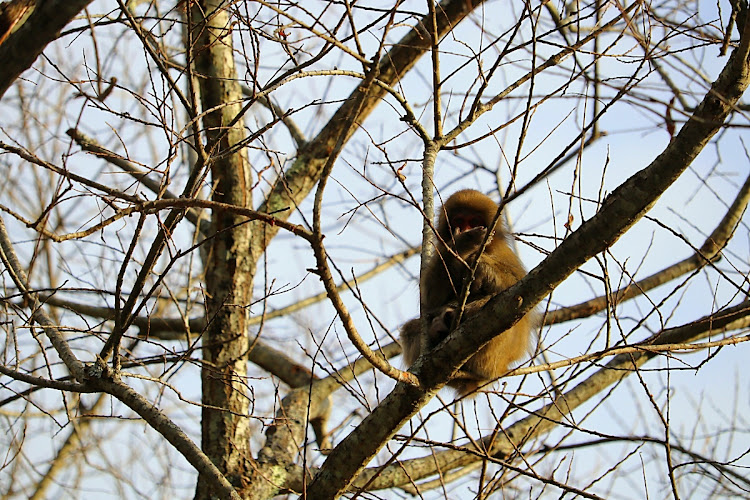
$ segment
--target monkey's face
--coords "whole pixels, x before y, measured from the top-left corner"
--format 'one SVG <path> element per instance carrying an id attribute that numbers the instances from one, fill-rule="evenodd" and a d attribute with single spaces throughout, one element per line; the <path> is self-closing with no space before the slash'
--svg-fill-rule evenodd
<path id="1" fill-rule="evenodd" d="M 491 238 L 498 229 L 502 234 L 502 228 L 500 224 L 495 227 L 490 227 L 497 211 L 498 207 L 490 198 L 475 190 L 462 190 L 455 193 L 446 201 L 441 210 L 438 220 L 438 231 L 442 244 L 455 250 L 464 257 L 475 251 L 489 233 Z"/>
<path id="2" fill-rule="evenodd" d="M 482 214 L 466 211 L 462 211 L 456 214 L 452 214 L 444 231 L 441 235 L 448 244 L 451 247 L 460 253 L 471 252 L 482 243 L 487 232 L 487 223 L 486 219 Z"/>
<path id="3" fill-rule="evenodd" d="M 487 225 L 482 215 L 475 213 L 459 213 L 452 216 L 450 220 L 450 225 L 453 235 L 456 236 L 464 232 L 478 228 L 486 230 Z"/>

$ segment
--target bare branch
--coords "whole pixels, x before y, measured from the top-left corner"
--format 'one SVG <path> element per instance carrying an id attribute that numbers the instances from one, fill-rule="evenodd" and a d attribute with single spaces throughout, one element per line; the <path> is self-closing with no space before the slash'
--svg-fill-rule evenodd
<path id="1" fill-rule="evenodd" d="M 696 111 L 661 155 L 648 166 L 619 186 L 604 202 L 598 213 L 566 238 L 545 260 L 514 286 L 495 297 L 484 309 L 488 312 L 470 319 L 437 348 L 429 359 L 422 357 L 413 370 L 426 389 L 400 384 L 329 456 L 307 491 L 308 495 L 326 497 L 341 494 L 361 470 L 396 431 L 427 401 L 474 352 L 500 332 L 505 331 L 526 314 L 544 297 L 588 259 L 610 246 L 630 227 L 647 212 L 661 195 L 682 173 L 718 130 L 750 83 L 750 64 L 747 57 L 750 44 L 750 22 L 738 48 L 732 54 L 722 72 Z"/>

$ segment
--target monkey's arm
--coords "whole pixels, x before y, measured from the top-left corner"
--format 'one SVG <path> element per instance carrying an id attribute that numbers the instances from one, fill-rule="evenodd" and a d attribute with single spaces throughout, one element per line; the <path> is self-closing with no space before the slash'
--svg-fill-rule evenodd
<path id="1" fill-rule="evenodd" d="M 418 318 L 409 321 L 402 326 L 400 334 L 400 339 L 404 363 L 406 367 L 411 367 L 420 355 L 421 329 L 421 320 Z M 451 305 L 436 311 L 427 313 L 430 324 L 430 328 L 428 332 L 428 349 L 431 350 L 448 335 L 448 330 L 452 320 L 452 315 L 455 310 L 455 306 Z M 455 374 L 454 379 L 461 380 L 475 380 L 480 381 L 485 379 L 479 375 L 462 370 L 460 370 Z"/>
<path id="2" fill-rule="evenodd" d="M 470 257 L 478 251 L 485 237 L 487 229 L 483 226 L 479 226 L 459 233 L 455 235 L 451 246 L 455 249 L 456 252 L 463 260 L 468 261 Z"/>

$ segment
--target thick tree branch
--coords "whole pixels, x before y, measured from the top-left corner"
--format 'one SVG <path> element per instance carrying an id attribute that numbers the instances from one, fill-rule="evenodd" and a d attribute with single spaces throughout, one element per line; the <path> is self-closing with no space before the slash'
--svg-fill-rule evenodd
<path id="1" fill-rule="evenodd" d="M 22 72 L 29 68 L 50 42 L 57 38 L 61 30 L 93 0 L 38 0 L 33 13 L 19 29 L 0 45 L 0 59 L 3 63 L 3 69 L 0 73 L 0 96 L 1 98 L 10 86 Z"/>
<path id="2" fill-rule="evenodd" d="M 750 200 L 750 175 L 741 188 L 731 205 L 718 225 L 701 246 L 693 255 L 645 278 L 629 284 L 614 292 L 610 298 L 605 295 L 594 298 L 579 304 L 550 312 L 545 318 L 545 324 L 550 325 L 590 316 L 606 308 L 609 299 L 616 304 L 644 294 L 648 291 L 690 272 L 697 270 L 722 257 L 720 253 L 731 238 L 745 211 Z"/>
<path id="3" fill-rule="evenodd" d="M 400 427 L 411 418 L 474 352 L 500 332 L 506 331 L 587 260 L 609 247 L 650 209 L 664 192 L 684 171 L 723 124 L 748 86 L 750 73 L 748 50 L 750 46 L 750 26 L 746 26 L 739 45 L 693 115 L 663 152 L 647 167 L 634 175 L 607 197 L 599 212 L 566 238 L 549 256 L 522 280 L 490 301 L 481 313 L 470 319 L 433 351 L 429 359 L 423 357 L 412 369 L 426 389 L 399 384 L 389 396 L 331 453 L 306 493 L 315 498 L 335 497 L 347 489 L 352 480 Z"/>
<path id="4" fill-rule="evenodd" d="M 230 211 L 212 210 L 210 249 L 204 262 L 206 274 L 206 313 L 209 318 L 202 343 L 202 358 L 209 363 L 201 369 L 201 449 L 239 490 L 253 461 L 250 449 L 251 430 L 249 420 L 251 394 L 247 387 L 248 356 L 251 349 L 248 332 L 249 306 L 252 302 L 255 262 L 248 252 L 253 230 L 263 228 L 260 222 L 247 223 L 239 214 Z M 186 40 L 189 56 L 199 85 L 202 109 L 206 110 L 204 122 L 210 158 L 212 202 L 250 209 L 252 205 L 252 168 L 248 160 L 246 148 L 241 147 L 246 138 L 241 90 L 234 58 L 233 27 L 229 3 L 223 0 L 199 0 L 189 2 L 187 16 L 189 33 Z M 196 500 L 212 498 L 216 493 L 201 472 L 196 487 Z"/>
<path id="5" fill-rule="evenodd" d="M 444 473 L 461 468 L 470 467 L 488 456 L 506 458 L 516 453 L 523 444 L 549 431 L 574 409 L 609 386 L 634 373 L 636 369 L 663 352 L 671 352 L 677 345 L 684 344 L 700 349 L 709 346 L 696 341 L 730 330 L 745 328 L 750 324 L 750 301 L 745 302 L 682 326 L 666 329 L 654 340 L 631 346 L 626 353 L 616 355 L 605 367 L 595 372 L 588 379 L 547 405 L 506 428 L 504 436 L 494 433 L 479 440 L 476 453 L 469 453 L 465 450 L 451 449 L 381 467 L 373 467 L 363 470 L 352 484 L 351 491 L 361 487 L 371 491 L 411 484 L 417 480 L 427 478 L 439 472 Z"/>
<path id="6" fill-rule="evenodd" d="M 115 397 L 131 409 L 175 447 L 200 474 L 201 478 L 207 482 L 206 487 L 210 487 L 213 492 L 224 498 L 237 500 L 241 498 L 226 478 L 211 461 L 180 428 L 158 409 L 132 388 L 117 379 L 108 379 L 104 377 L 96 379 L 91 379 L 91 383 L 101 390 Z M 110 371 L 105 370 L 105 374 Z"/>
<path id="7" fill-rule="evenodd" d="M 296 161 L 277 181 L 259 210 L 271 213 L 288 208 L 296 208 L 308 195 L 320 177 L 322 170 L 342 131 L 350 116 L 355 124 L 361 124 L 379 103 L 387 91 L 381 86 L 373 86 L 368 93 L 362 92 L 364 82 L 352 92 L 347 100 L 334 114 L 316 137 L 309 141 L 298 153 Z M 377 70 L 378 80 L 387 85 L 393 85 L 416 64 L 417 60 L 429 49 L 431 39 L 425 27 L 431 25 L 429 13 L 414 25 L 411 31 L 398 42 L 382 59 Z M 484 0 L 445 0 L 435 8 L 437 15 L 437 36 L 442 37 L 452 29 L 475 8 L 482 4 Z M 270 227 L 266 234 L 255 236 L 252 249 L 253 255 L 257 258 L 265 249 L 277 231 Z M 343 139 L 345 143 L 357 128 L 352 128 Z"/>

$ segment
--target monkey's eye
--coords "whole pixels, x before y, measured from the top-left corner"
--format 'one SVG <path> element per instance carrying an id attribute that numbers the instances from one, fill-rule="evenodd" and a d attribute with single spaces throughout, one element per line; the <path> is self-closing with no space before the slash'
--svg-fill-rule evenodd
<path id="1" fill-rule="evenodd" d="M 462 214 L 454 216 L 451 220 L 451 225 L 453 232 L 457 234 L 479 227 L 485 227 L 484 219 L 481 216 L 473 214 L 468 215 Z"/>

